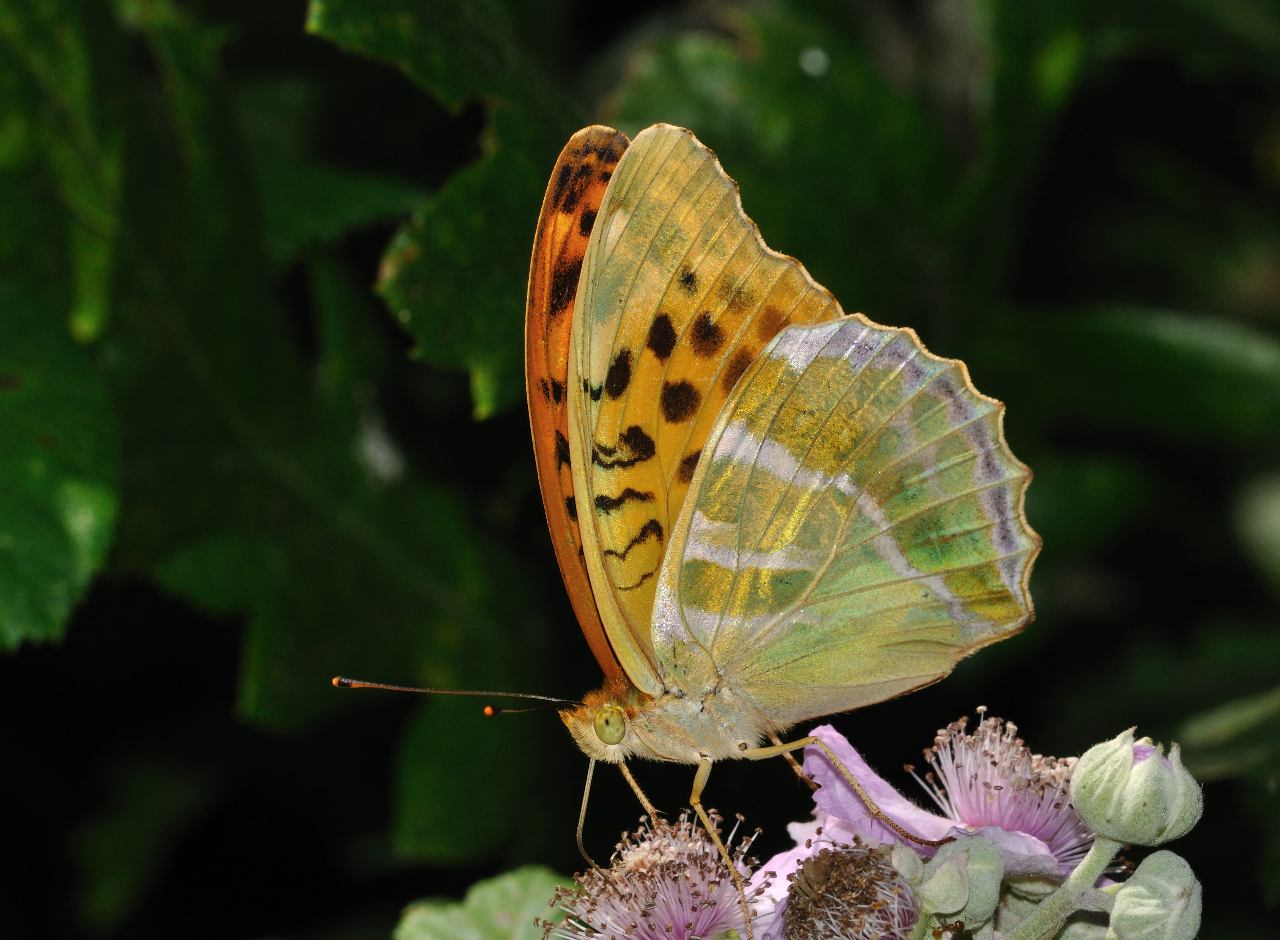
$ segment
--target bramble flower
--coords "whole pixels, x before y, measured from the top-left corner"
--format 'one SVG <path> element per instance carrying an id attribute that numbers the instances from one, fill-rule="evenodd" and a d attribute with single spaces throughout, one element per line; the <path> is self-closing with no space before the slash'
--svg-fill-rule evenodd
<path id="1" fill-rule="evenodd" d="M 675 823 L 644 820 L 637 832 L 624 834 L 607 869 L 594 868 L 575 876 L 575 887 L 558 889 L 551 904 L 566 911 L 566 919 L 558 924 L 542 922 L 544 940 L 614 940 L 712 940 L 746 936 L 745 917 L 738 891 L 717 848 L 698 823 L 684 812 Z M 752 871 L 746 855 L 755 835 L 740 840 L 731 850 L 744 883 Z M 730 832 L 725 844 L 732 846 L 735 832 Z M 720 819 L 712 812 L 713 824 Z"/>
<path id="2" fill-rule="evenodd" d="M 1076 758 L 1059 758 L 1032 753 L 1018 735 L 1016 724 L 985 715 L 986 708 L 979 707 L 980 724 L 971 735 L 966 733 L 967 717 L 951 723 L 939 731 L 933 745 L 923 753 L 930 768 L 922 778 L 913 774 L 946 817 L 975 831 L 992 825 L 1011 833 L 1023 833 L 1041 841 L 1056 860 L 1061 874 L 1068 874 L 1086 854 L 1094 837 L 1075 812 L 1070 800 L 1070 783 Z"/>
<path id="3" fill-rule="evenodd" d="M 920 782 L 944 815 L 921 809 L 874 772 L 843 736 L 827 725 L 813 730 L 855 776 L 882 812 L 904 830 L 927 840 L 982 835 L 999 849 L 1009 876 L 1058 880 L 1073 869 L 1092 843 L 1092 835 L 1071 806 L 1067 790 L 1075 761 L 1033 754 L 1017 735 L 1017 726 L 994 717 L 983 717 L 974 734 L 967 734 L 964 718 L 939 731 L 933 746 L 924 753 L 931 768 Z M 874 844 L 900 841 L 897 833 L 876 818 L 819 748 L 807 749 L 804 768 L 822 787 L 815 796 L 819 823 L 833 838 L 850 840 L 855 834 Z M 917 847 L 925 856 L 933 853 L 928 847 Z"/>
<path id="4" fill-rule="evenodd" d="M 918 780 L 942 813 L 925 811 L 873 772 L 854 748 L 829 725 L 812 732 L 865 791 L 865 800 L 819 746 L 806 749 L 804 767 L 819 785 L 813 821 L 788 827 L 796 846 L 773 857 L 746 883 L 752 930 L 757 940 L 984 938 L 988 940 L 1179 940 L 1194 937 L 1200 918 L 1200 887 L 1188 865 L 1170 852 L 1155 852 L 1127 881 L 1119 886 L 1104 880 L 1125 840 L 1154 844 L 1181 836 L 1195 824 L 1202 810 L 1200 787 L 1181 765 L 1176 744 L 1168 754 L 1130 732 L 1089 750 L 1079 761 L 1031 754 L 1012 724 L 980 711 L 980 721 L 971 734 L 964 719 L 942 728 L 925 755 L 928 768 Z M 609 868 L 578 876 L 576 889 L 559 889 L 553 902 L 569 915 L 561 925 L 544 924 L 544 937 L 565 940 L 742 940 L 748 914 L 712 840 L 685 815 L 674 825 L 659 821 L 623 838 Z M 733 855 L 744 879 L 751 871 L 744 856 L 754 837 L 739 844 Z"/>

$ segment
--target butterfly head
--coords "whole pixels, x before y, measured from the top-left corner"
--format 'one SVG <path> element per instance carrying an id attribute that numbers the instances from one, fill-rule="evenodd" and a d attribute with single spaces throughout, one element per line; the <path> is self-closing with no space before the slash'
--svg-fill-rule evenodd
<path id="1" fill-rule="evenodd" d="M 584 697 L 582 704 L 560 711 L 560 716 L 581 749 L 592 758 L 611 763 L 617 763 L 638 752 L 643 753 L 647 750 L 636 734 L 635 719 L 643 707 L 642 694 L 632 687 L 618 683 L 609 685 Z"/>

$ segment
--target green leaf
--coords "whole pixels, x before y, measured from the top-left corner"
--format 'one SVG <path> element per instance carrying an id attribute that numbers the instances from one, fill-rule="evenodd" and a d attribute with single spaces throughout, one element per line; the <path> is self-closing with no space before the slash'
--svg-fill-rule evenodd
<path id="1" fill-rule="evenodd" d="M 264 82 L 241 91 L 238 100 L 237 117 L 244 134 L 250 164 L 261 201 L 265 245 L 274 263 L 284 265 L 299 259 L 307 249 L 335 245 L 344 235 L 375 223 L 402 219 L 422 203 L 426 195 L 422 188 L 394 177 L 334 165 L 318 159 L 306 145 L 324 120 L 314 88 L 284 79 L 273 82 Z"/>
<path id="2" fill-rule="evenodd" d="M 396 235 L 385 253 L 377 289 L 397 318 L 417 340 L 417 351 L 426 362 L 443 367 L 465 367 L 471 374 L 475 417 L 484 418 L 522 399 L 522 333 L 528 259 L 541 198 L 558 147 L 525 117 L 503 107 L 494 111 L 482 158 L 454 175 L 447 186 L 429 200 Z"/>
<path id="3" fill-rule="evenodd" d="M 1045 145 L 1054 122 L 1097 53 L 1098 37 L 1084 31 L 1078 4 L 1056 0 L 991 0 L 974 9 L 973 20 L 967 25 L 983 38 L 975 56 L 990 63 L 977 69 L 974 113 L 962 117 L 972 122 L 976 141 L 973 165 L 954 206 L 954 287 L 967 293 L 973 306 L 988 302 L 1000 293 L 1021 248 L 1022 217 L 1033 178 L 1046 154 Z"/>
<path id="4" fill-rule="evenodd" d="M 385 0 L 375 6 L 361 0 L 311 0 L 305 29 L 344 48 L 397 67 L 419 85 L 455 110 L 474 97 L 524 97 L 529 94 L 529 68 L 504 7 L 492 0 Z"/>
<path id="5" fill-rule="evenodd" d="M 0 322 L 4 323 L 4 342 L 0 346 L 0 491 L 0 648 L 13 649 L 25 640 L 60 639 L 72 608 L 105 558 L 117 513 L 117 431 L 112 407 L 86 354 L 69 338 L 59 318 L 12 284 L 0 284 Z"/>
<path id="6" fill-rule="evenodd" d="M 795 256 L 852 309 L 865 309 L 884 321 L 908 320 L 919 327 L 920 310 L 936 309 L 940 290 L 931 261 L 940 249 L 938 234 L 958 174 L 938 129 L 917 97 L 890 82 L 856 38 L 856 26 L 846 15 L 828 23 L 800 4 L 761 4 L 736 14 L 724 24 L 731 33 L 683 32 L 645 43 L 630 57 L 624 81 L 611 98 L 612 120 L 630 134 L 658 120 L 688 126 L 716 152 L 729 175 L 739 182 L 744 206 L 772 247 Z"/>
<path id="7" fill-rule="evenodd" d="M 453 109 L 476 97 L 490 106 L 481 159 L 455 175 L 395 236 L 384 257 L 378 289 L 392 311 L 417 342 L 417 354 L 429 363 L 470 372 L 475 416 L 481 419 L 517 402 L 522 395 L 521 334 L 528 257 L 541 198 L 556 152 L 575 126 L 575 112 L 520 46 L 505 10 L 495 3 L 460 0 L 393 0 L 374 11 L 349 0 L 312 0 L 306 28 L 343 47 L 393 65 Z"/>
<path id="8" fill-rule="evenodd" d="M 421 189 L 395 179 L 308 162 L 272 159 L 274 155 L 259 156 L 255 166 L 263 195 L 265 241 L 274 263 L 286 263 L 299 257 L 306 248 L 334 244 L 344 235 L 373 223 L 401 218 L 423 202 L 425 194 Z"/>
<path id="9" fill-rule="evenodd" d="M 1277 742 L 1275 730 L 1280 719 L 1280 686 L 1260 694 L 1232 701 L 1190 719 L 1183 724 L 1179 737 L 1188 766 L 1200 779 L 1209 780 L 1242 776 L 1263 771 L 1273 775 L 1280 772 L 1280 746 Z"/>
<path id="10" fill-rule="evenodd" d="M 477 863 L 517 845 L 527 844 L 547 831 L 558 830 L 561 837 L 567 837 L 570 816 L 551 820 L 563 806 L 560 801 L 530 801 L 530 793 L 544 793 L 540 753 L 565 746 L 557 723 L 543 722 L 544 728 L 513 717 L 486 718 L 482 713 L 483 700 L 442 698 L 426 703 L 417 711 L 402 740 L 397 779 L 395 832 L 397 852 L 435 864 Z M 494 806 L 520 807 L 515 814 L 492 812 Z M 477 793 L 483 793 L 484 804 L 478 802 Z"/>
<path id="11" fill-rule="evenodd" d="M 141 509 L 124 520 L 118 556 L 123 570 L 149 575 L 204 609 L 246 619 L 239 707 L 245 718 L 273 729 L 296 728 L 354 704 L 361 697 L 333 691 L 327 680 L 337 672 L 455 686 L 520 686 L 546 626 L 514 608 L 528 585 L 526 576 L 483 524 L 471 494 L 428 477 L 409 460 L 380 405 L 379 391 L 398 368 L 399 351 L 381 330 L 374 299 L 345 268 L 317 248 L 305 269 L 309 344 L 300 343 L 261 253 L 252 176 L 217 60 L 221 31 L 169 19 L 145 25 L 144 34 L 162 68 L 165 92 L 139 133 L 159 126 L 164 132 L 131 143 L 132 173 L 149 181 L 131 210 L 138 254 L 104 363 L 123 410 L 130 444 L 125 472 L 126 502 Z M 435 413 L 420 415 L 437 453 L 453 446 Z M 522 626 L 514 641 L 499 626 L 513 621 Z"/>
<path id="12" fill-rule="evenodd" d="M 395 940 L 540 940 L 543 930 L 534 923 L 536 917 L 557 921 L 562 915 L 550 912 L 547 906 L 557 888 L 568 882 L 545 868 L 527 867 L 475 884 L 461 903 L 436 900 L 418 902 L 408 907 L 394 933 Z"/>
<path id="13" fill-rule="evenodd" d="M 29 151 L 30 170 L 55 192 L 64 209 L 65 244 L 58 246 L 70 269 L 69 308 L 66 314 L 72 335 L 81 340 L 98 338 L 109 316 L 115 267 L 123 182 L 123 137 L 116 102 L 104 94 L 100 74 L 111 69 L 120 50 L 101 6 L 52 0 L 38 4 L 7 4 L 0 12 L 0 45 L 11 54 L 3 83 L 12 120 L 25 111 L 25 131 L 42 152 Z"/>

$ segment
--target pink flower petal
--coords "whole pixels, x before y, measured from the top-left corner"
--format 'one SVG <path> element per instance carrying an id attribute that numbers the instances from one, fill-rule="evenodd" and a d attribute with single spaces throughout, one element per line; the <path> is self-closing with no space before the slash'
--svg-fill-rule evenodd
<path id="1" fill-rule="evenodd" d="M 955 825 L 954 821 L 918 807 L 872 770 L 852 745 L 829 724 L 813 728 L 812 735 L 822 740 L 836 755 L 883 813 L 909 833 L 931 840 L 943 838 Z M 855 833 L 871 844 L 891 843 L 901 841 L 893 830 L 873 817 L 867 807 L 821 750 L 813 745 L 805 749 L 804 768 L 822 787 L 814 796 L 819 811 L 849 822 Z"/>
<path id="2" fill-rule="evenodd" d="M 995 846 L 1002 856 L 1006 876 L 1043 876 L 1060 880 L 1064 873 L 1049 846 L 1041 840 L 1026 833 L 1006 830 L 997 826 L 984 826 L 971 833 L 956 829 L 955 834 L 962 838 L 968 836 L 982 836 Z"/>

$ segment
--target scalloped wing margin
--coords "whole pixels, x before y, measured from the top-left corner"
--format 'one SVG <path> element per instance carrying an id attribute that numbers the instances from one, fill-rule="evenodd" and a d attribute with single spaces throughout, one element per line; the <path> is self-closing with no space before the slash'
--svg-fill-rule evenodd
<path id="1" fill-rule="evenodd" d="M 746 373 L 711 433 L 660 575 L 652 629 L 664 682 L 694 696 L 713 681 L 748 697 L 775 729 L 883 700 L 941 679 L 964 655 L 1018 632 L 1033 616 L 1027 579 L 1041 542 L 1025 520 L 1024 499 L 1031 472 L 1010 453 L 1002 432 L 1003 405 L 975 391 L 962 362 L 932 356 L 909 329 L 884 328 L 857 314 L 831 323 L 790 327 L 778 335 Z"/>

